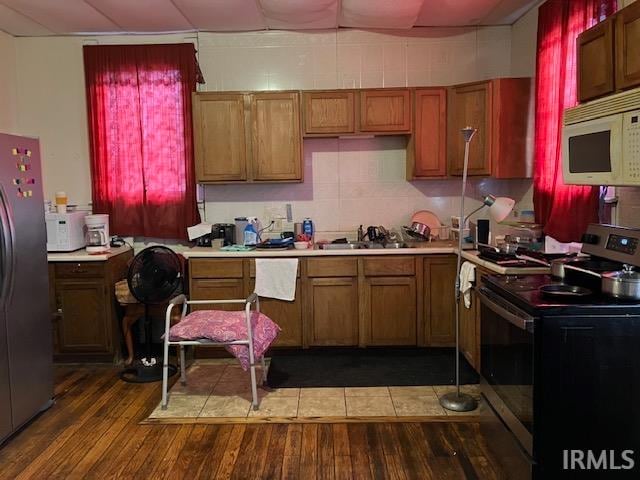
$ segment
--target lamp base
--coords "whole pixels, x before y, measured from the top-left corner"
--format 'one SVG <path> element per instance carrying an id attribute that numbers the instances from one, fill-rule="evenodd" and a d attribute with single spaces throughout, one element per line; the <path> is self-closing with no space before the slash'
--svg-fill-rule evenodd
<path id="1" fill-rule="evenodd" d="M 475 410 L 478 406 L 478 402 L 470 395 L 464 393 L 453 392 L 443 395 L 440 399 L 440 403 L 442 407 L 448 410 L 459 412 L 466 412 Z"/>

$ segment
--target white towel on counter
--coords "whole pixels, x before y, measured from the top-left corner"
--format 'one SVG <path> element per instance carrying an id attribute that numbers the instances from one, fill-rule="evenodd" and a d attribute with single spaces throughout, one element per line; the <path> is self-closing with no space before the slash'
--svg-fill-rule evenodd
<path id="1" fill-rule="evenodd" d="M 259 296 L 291 301 L 295 299 L 296 282 L 298 265 L 298 258 L 292 258 L 290 259 L 255 259 L 256 271 L 256 279 L 254 292 Z"/>
<path id="2" fill-rule="evenodd" d="M 464 304 L 466 308 L 471 308 L 471 290 L 475 281 L 475 275 L 476 265 L 470 262 L 464 262 L 461 267 L 460 272 L 460 290 L 463 296 Z"/>

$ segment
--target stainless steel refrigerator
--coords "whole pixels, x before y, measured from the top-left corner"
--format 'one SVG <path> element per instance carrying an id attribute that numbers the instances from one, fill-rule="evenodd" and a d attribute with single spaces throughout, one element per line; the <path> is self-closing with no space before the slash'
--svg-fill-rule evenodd
<path id="1" fill-rule="evenodd" d="M 51 405 L 53 393 L 51 316 L 49 310 L 48 270 L 46 248 L 46 236 L 39 142 L 35 139 L 4 134 L 0 134 L 0 443 L 40 412 Z"/>

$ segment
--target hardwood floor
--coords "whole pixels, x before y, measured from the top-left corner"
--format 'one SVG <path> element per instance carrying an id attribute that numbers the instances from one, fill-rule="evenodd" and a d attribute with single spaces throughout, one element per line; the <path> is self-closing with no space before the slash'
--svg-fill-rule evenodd
<path id="1" fill-rule="evenodd" d="M 457 422 L 340 424 L 158 425 L 139 425 L 160 398 L 160 384 L 133 385 L 120 381 L 115 368 L 98 366 L 56 366 L 56 404 L 0 449 L 0 479 L 132 478 L 139 479 L 181 478 L 286 479 L 480 479 L 509 478 L 489 451 L 476 423 Z"/>

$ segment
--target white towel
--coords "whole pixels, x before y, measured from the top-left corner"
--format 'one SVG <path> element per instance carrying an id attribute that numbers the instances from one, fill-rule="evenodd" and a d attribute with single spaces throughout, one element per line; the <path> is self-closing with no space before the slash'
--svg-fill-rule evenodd
<path id="1" fill-rule="evenodd" d="M 259 296 L 291 301 L 295 300 L 296 279 L 297 275 L 298 261 L 297 257 L 292 259 L 256 259 L 256 279 L 254 292 Z"/>
<path id="2" fill-rule="evenodd" d="M 471 308 L 471 289 L 475 280 L 475 271 L 476 267 L 474 263 L 468 262 L 464 262 L 461 267 L 460 274 L 460 290 L 463 296 L 465 308 Z"/>

